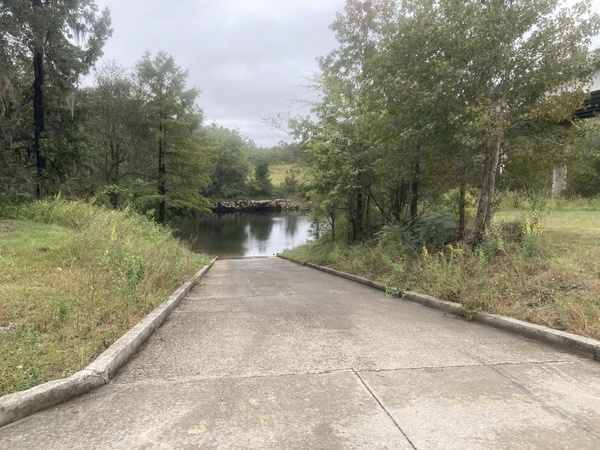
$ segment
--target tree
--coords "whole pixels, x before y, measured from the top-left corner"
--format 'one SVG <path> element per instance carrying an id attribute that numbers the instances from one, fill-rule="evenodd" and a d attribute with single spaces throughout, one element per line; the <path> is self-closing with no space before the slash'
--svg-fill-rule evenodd
<path id="1" fill-rule="evenodd" d="M 5 45 L 7 41 L 12 42 L 13 53 L 9 55 L 8 61 L 14 65 L 20 60 L 28 62 L 33 78 L 32 90 L 33 98 L 33 135 L 32 150 L 35 160 L 37 181 L 36 194 L 38 198 L 44 196 L 46 186 L 48 149 L 44 148 L 42 141 L 46 130 L 46 98 L 51 90 L 73 109 L 73 93 L 79 76 L 87 73 L 96 60 L 101 56 L 104 43 L 111 34 L 109 13 L 107 8 L 100 15 L 93 0 L 31 0 L 30 7 L 25 0 L 5 0 L 0 14 L 4 17 L 9 17 L 14 26 L 4 31 L 0 43 Z"/>
<path id="2" fill-rule="evenodd" d="M 123 179 L 143 176 L 143 172 L 139 168 L 143 163 L 140 148 L 148 131 L 143 112 L 143 103 L 137 95 L 134 82 L 124 69 L 113 62 L 109 62 L 96 69 L 95 86 L 87 91 L 88 116 L 85 125 L 85 131 L 90 137 L 90 143 L 94 150 L 93 161 L 95 175 L 93 183 L 101 186 L 101 191 L 109 196 L 110 204 L 115 208 L 119 207 L 119 195 L 130 191 L 129 186 L 123 184 Z"/>
<path id="3" fill-rule="evenodd" d="M 594 197 L 600 195 L 600 123 L 597 118 L 584 120 L 581 127 L 581 133 L 579 142 L 574 142 L 569 148 L 574 150 L 569 154 L 567 160 L 562 162 L 567 164 L 569 168 L 569 175 L 567 179 L 567 194 L 571 195 L 587 197 Z"/>
<path id="4" fill-rule="evenodd" d="M 251 144 L 236 130 L 231 130 L 213 124 L 205 130 L 209 145 L 215 148 L 216 158 L 211 175 L 211 182 L 207 190 L 208 195 L 212 197 L 229 199 L 241 196 L 245 194 L 247 181 L 250 170 L 250 166 L 248 156 L 248 148 Z"/>
<path id="5" fill-rule="evenodd" d="M 429 36 L 434 36 L 427 60 L 439 87 L 443 87 L 450 100 L 460 97 L 463 106 L 453 118 L 460 124 L 469 146 L 478 150 L 474 157 L 481 158 L 482 165 L 479 201 L 475 226 L 479 233 L 490 227 L 494 211 L 495 193 L 501 158 L 511 158 L 510 148 L 507 144 L 512 136 L 533 130 L 541 134 L 551 126 L 571 119 L 573 112 L 582 104 L 584 87 L 595 63 L 588 55 L 589 38 L 599 31 L 598 16 L 590 14 L 590 1 L 581 2 L 570 8 L 564 7 L 564 2 L 557 0 L 492 0 L 484 2 L 477 0 L 458 2 L 451 0 L 429 0 L 426 5 L 419 1 L 405 1 L 408 20 L 430 25 L 425 29 Z"/>
<path id="6" fill-rule="evenodd" d="M 273 189 L 272 182 L 270 177 L 269 164 L 266 159 L 262 159 L 256 163 L 255 168 L 255 173 L 253 194 L 260 196 L 267 196 L 271 195 Z"/>
<path id="7" fill-rule="evenodd" d="M 0 115 L 4 115 L 16 89 L 18 74 L 18 55 L 22 53 L 20 47 L 22 42 L 13 38 L 20 32 L 17 24 L 13 19 L 13 15 L 11 9 L 12 4 L 4 2 L 0 4 L 0 61 L 3 61 L 0 65 Z"/>
<path id="8" fill-rule="evenodd" d="M 156 218 L 159 223 L 165 223 L 167 207 L 184 212 L 207 212 L 208 202 L 200 193 L 208 183 L 208 175 L 211 161 L 211 157 L 200 136 L 200 126 L 202 122 L 202 112 L 194 105 L 199 93 L 196 88 L 186 89 L 187 72 L 176 65 L 173 57 L 161 51 L 154 58 L 147 52 L 137 64 L 136 77 L 142 98 L 145 102 L 148 124 L 151 134 L 147 143 L 149 152 L 153 157 L 157 169 L 153 178 L 156 184 L 156 195 L 147 197 L 147 201 L 157 207 Z"/>
<path id="9" fill-rule="evenodd" d="M 374 204 L 386 223 L 416 221 L 421 209 L 420 200 L 425 198 L 433 208 L 447 191 L 458 189 L 460 235 L 464 236 L 466 225 L 466 199 L 469 188 L 478 187 L 480 191 L 474 236 L 480 236 L 492 224 L 498 176 L 515 180 L 520 168 L 529 156 L 560 164 L 567 156 L 561 145 L 572 132 L 563 126 L 572 120 L 574 111 L 582 104 L 586 83 L 598 58 L 588 55 L 589 38 L 600 30 L 598 17 L 590 13 L 590 1 L 583 1 L 569 8 L 561 0 L 407 0 L 401 1 L 347 0 L 344 15 L 340 13 L 332 26 L 340 47 L 320 60 L 321 73 L 316 79 L 316 86 L 323 96 L 313 107 L 314 121 L 296 121 L 314 194 L 333 196 L 344 208 L 350 224 L 350 240 L 361 239 L 369 222 L 368 214 Z M 536 164 L 536 168 L 543 172 L 543 164 Z"/>
<path id="10" fill-rule="evenodd" d="M 373 182 L 373 158 L 372 121 L 380 114 L 373 105 L 377 102 L 372 97 L 378 92 L 373 89 L 373 75 L 370 65 L 380 48 L 379 44 L 395 13 L 395 2 L 390 0 L 348 0 L 345 7 L 345 14 L 338 14 L 336 20 L 331 26 L 340 44 L 339 48 L 319 60 L 321 73 L 315 80 L 323 98 L 314 105 L 313 112 L 317 119 L 317 126 L 307 128 L 310 141 L 306 147 L 306 154 L 315 176 L 315 186 L 335 190 L 344 204 L 350 227 L 350 240 L 355 241 L 363 238 L 369 210 L 370 193 Z"/>
<path id="11" fill-rule="evenodd" d="M 12 19 L 8 4 L 1 2 L 0 7 L 0 201 L 2 195 L 10 194 L 15 195 L 15 188 L 18 193 L 20 187 L 14 170 L 22 166 L 19 161 L 18 155 L 15 155 L 13 148 L 14 124 L 12 118 L 15 114 L 16 105 L 15 98 L 18 86 L 19 64 L 17 57 L 19 53 L 17 43 L 12 37 L 17 34 L 18 28 Z"/>

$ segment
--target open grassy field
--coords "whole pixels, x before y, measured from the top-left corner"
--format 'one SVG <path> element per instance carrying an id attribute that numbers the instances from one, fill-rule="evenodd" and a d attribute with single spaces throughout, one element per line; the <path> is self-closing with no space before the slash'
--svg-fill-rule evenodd
<path id="1" fill-rule="evenodd" d="M 21 390 L 46 381 L 67 376 L 83 368 L 149 312 L 166 300 L 172 292 L 209 261 L 206 257 L 192 253 L 172 237 L 169 230 L 161 228 L 141 217 L 131 213 L 110 211 L 82 203 L 50 202 L 29 205 L 17 208 L 0 208 L 0 356 L 0 395 Z"/>
<path id="2" fill-rule="evenodd" d="M 278 164 L 269 166 L 269 170 L 271 174 L 272 183 L 275 188 L 279 188 L 284 184 L 285 180 L 286 173 L 292 166 L 292 164 Z"/>
<path id="3" fill-rule="evenodd" d="M 579 209 L 564 204 L 539 213 L 537 226 L 531 210 L 513 210 L 499 212 L 496 217 L 494 229 L 482 244 L 476 248 L 460 245 L 448 245 L 441 249 L 420 249 L 408 250 L 406 245 L 391 238 L 379 238 L 358 246 L 348 246 L 341 242 L 331 243 L 324 239 L 284 253 L 291 258 L 325 265 L 386 283 L 392 291 L 411 290 L 462 303 L 467 316 L 474 310 L 501 314 L 594 338 L 600 339 L 600 210 L 591 208 Z"/>

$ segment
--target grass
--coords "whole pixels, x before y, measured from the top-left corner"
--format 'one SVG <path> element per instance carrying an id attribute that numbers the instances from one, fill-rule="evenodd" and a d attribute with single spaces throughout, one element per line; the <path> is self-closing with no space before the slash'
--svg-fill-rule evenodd
<path id="1" fill-rule="evenodd" d="M 284 185 L 287 172 L 293 167 L 293 164 L 274 164 L 269 166 L 270 177 L 273 187 L 276 189 L 280 188 Z M 254 167 L 252 167 L 251 173 L 254 174 Z"/>
<path id="2" fill-rule="evenodd" d="M 133 213 L 110 211 L 83 203 L 58 201 L 37 203 L 13 208 L 0 208 L 0 364 L 0 395 L 23 390 L 40 383 L 69 375 L 83 368 L 155 307 L 166 300 L 172 292 L 209 261 L 206 256 L 194 254 L 170 236 L 170 232 Z"/>
<path id="3" fill-rule="evenodd" d="M 270 165 L 269 167 L 272 183 L 275 188 L 281 187 L 285 182 L 286 172 L 290 170 L 294 166 L 291 164 L 278 164 L 276 165 Z"/>
<path id="4" fill-rule="evenodd" d="M 523 210 L 502 211 L 498 213 L 492 232 L 480 246 L 474 249 L 458 245 L 448 245 L 441 249 L 424 248 L 411 250 L 395 236 L 383 236 L 358 246 L 350 246 L 323 240 L 286 251 L 285 255 L 303 262 L 307 261 L 331 267 L 377 280 L 386 284 L 392 294 L 406 290 L 418 291 L 463 304 L 465 316 L 477 311 L 501 314 L 594 338 L 600 339 L 600 210 L 591 208 L 583 210 L 564 203 L 540 215 L 540 228 L 531 227 L 527 234 L 525 221 L 534 222 L 530 213 Z"/>

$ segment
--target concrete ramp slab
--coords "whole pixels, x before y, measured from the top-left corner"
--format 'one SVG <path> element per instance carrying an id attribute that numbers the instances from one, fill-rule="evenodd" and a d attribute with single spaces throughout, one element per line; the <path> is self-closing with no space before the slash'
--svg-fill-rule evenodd
<path id="1" fill-rule="evenodd" d="M 600 363 L 565 352 L 528 339 L 403 300 L 388 298 L 381 292 L 341 278 L 278 259 L 219 260 L 199 285 L 195 287 L 141 350 L 108 385 L 83 396 L 0 429 L 0 449 L 175 449 L 198 448 L 349 449 L 495 449 L 499 448 L 600 449 Z"/>

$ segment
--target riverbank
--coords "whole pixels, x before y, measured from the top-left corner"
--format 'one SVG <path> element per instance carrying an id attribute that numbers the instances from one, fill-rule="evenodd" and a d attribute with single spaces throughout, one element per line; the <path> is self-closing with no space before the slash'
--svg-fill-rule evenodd
<path id="1" fill-rule="evenodd" d="M 357 246 L 350 246 L 341 241 L 333 243 L 325 238 L 298 248 L 285 251 L 284 255 L 302 262 L 310 262 L 368 278 L 386 284 L 394 294 L 407 290 L 420 292 L 450 301 L 463 303 L 466 316 L 477 311 L 500 314 L 593 338 L 600 339 L 600 211 L 579 210 L 563 211 L 554 210 L 542 214 L 539 228 L 524 235 L 512 236 L 507 231 L 515 228 L 526 229 L 526 221 L 532 222 L 531 214 L 524 211 L 507 211 L 498 214 L 495 230 L 480 247 L 474 250 L 459 246 L 447 246 L 438 252 L 426 250 L 407 251 L 407 246 L 393 236 L 386 235 Z"/>
<path id="2" fill-rule="evenodd" d="M 170 232 L 133 213 L 111 211 L 83 203 L 58 201 L 36 203 L 15 208 L 0 207 L 0 355 L 0 395 L 22 390 L 53 379 L 65 377 L 83 368 L 149 312 L 166 300 L 171 293 L 210 260 L 206 256 L 194 254 L 172 237 Z"/>
<path id="3" fill-rule="evenodd" d="M 257 212 L 262 211 L 297 211 L 301 209 L 300 203 L 293 201 L 282 199 L 276 199 L 272 200 L 242 200 L 220 201 L 216 201 L 211 204 L 211 210 L 214 212 L 248 212 L 253 211 Z"/>

